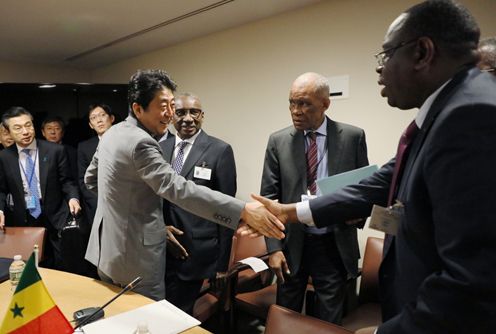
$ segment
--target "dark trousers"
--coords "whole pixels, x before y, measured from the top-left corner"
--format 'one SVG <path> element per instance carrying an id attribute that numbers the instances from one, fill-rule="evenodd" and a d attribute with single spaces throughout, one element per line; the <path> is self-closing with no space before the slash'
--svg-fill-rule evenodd
<path id="1" fill-rule="evenodd" d="M 305 237 L 302 258 L 299 271 L 286 279 L 284 284 L 279 284 L 277 291 L 277 304 L 288 308 L 298 312 L 302 311 L 305 293 L 309 277 L 311 276 L 316 295 L 314 308 L 316 317 L 325 321 L 341 324 L 346 288 L 346 282 L 347 272 L 342 262 L 334 237 L 333 233 L 329 233 L 324 235 L 316 235 L 306 234 Z"/>
<path id="2" fill-rule="evenodd" d="M 167 300 L 185 312 L 191 315 L 193 314 L 193 308 L 202 286 L 204 279 L 196 280 L 183 280 L 179 278 L 176 270 L 169 270 L 167 267 L 166 272 L 166 277 L 165 281 L 166 287 L 166 291 L 165 296 Z"/>

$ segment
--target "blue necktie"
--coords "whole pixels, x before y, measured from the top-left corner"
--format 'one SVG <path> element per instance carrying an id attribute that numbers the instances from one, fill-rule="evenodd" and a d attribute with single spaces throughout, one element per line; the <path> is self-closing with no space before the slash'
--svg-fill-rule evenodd
<path id="1" fill-rule="evenodd" d="M 35 165 L 30 155 L 30 149 L 23 149 L 22 152 L 26 154 L 26 169 L 25 174 L 27 183 L 29 188 L 30 194 L 34 199 L 34 208 L 30 208 L 29 211 L 32 217 L 37 218 L 40 216 L 41 212 L 40 197 L 38 193 L 38 180 L 35 171 Z"/>
<path id="2" fill-rule="evenodd" d="M 183 166 L 184 154 L 184 149 L 188 142 L 184 141 L 182 141 L 179 145 L 179 149 L 176 158 L 172 164 L 172 168 L 179 174 L 181 171 Z"/>

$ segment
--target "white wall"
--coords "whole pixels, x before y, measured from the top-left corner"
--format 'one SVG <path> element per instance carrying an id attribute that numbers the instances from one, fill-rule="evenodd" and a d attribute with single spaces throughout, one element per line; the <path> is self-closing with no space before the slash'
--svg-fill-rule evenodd
<path id="1" fill-rule="evenodd" d="M 57 66 L 50 66 L 39 64 L 16 62 L 12 62 L 0 61 L 0 82 L 9 83 L 38 83 L 42 82 L 59 83 L 72 83 L 89 82 L 91 73 L 89 71 Z"/>
<path id="2" fill-rule="evenodd" d="M 400 133 L 414 117 L 416 111 L 401 111 L 390 108 L 380 96 L 375 69 L 376 64 L 373 54 L 380 50 L 384 34 L 389 23 L 402 11 L 418 1 L 385 0 L 381 1 L 355 0 L 351 1 L 326 1 L 312 6 L 180 44 L 93 71 L 92 78 L 95 82 L 125 82 L 137 69 L 150 68 L 162 68 L 171 73 L 179 85 L 179 91 L 193 91 L 201 98 L 205 111 L 204 130 L 232 144 L 235 153 L 238 175 L 238 198 L 248 199 L 250 193 L 259 191 L 265 146 L 270 133 L 291 124 L 287 101 L 290 84 L 300 74 L 307 71 L 315 71 L 327 76 L 350 74 L 350 98 L 333 102 L 327 114 L 335 120 L 350 123 L 365 129 L 369 150 L 369 159 L 372 164 L 382 164 L 394 155 Z M 478 20 L 484 36 L 496 35 L 496 23 L 492 15 L 496 10 L 496 0 L 472 0 L 464 2 Z M 367 228 L 360 233 L 361 245 L 369 234 L 381 235 Z"/>

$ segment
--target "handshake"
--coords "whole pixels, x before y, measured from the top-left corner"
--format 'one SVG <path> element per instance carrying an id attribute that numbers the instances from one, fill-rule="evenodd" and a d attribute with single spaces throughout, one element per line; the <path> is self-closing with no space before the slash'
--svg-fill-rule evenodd
<path id="1" fill-rule="evenodd" d="M 284 224 L 298 221 L 296 211 L 296 204 L 281 204 L 275 200 L 271 200 L 261 196 L 252 194 L 251 196 L 256 201 L 252 202 L 248 202 L 241 214 L 241 220 L 245 223 L 237 230 L 242 236 L 257 237 L 262 235 L 267 237 L 279 239 L 284 238 Z"/>

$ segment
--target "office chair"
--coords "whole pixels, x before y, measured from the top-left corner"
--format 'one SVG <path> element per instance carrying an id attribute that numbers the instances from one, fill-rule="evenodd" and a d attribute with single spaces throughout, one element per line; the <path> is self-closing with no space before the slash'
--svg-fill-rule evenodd
<path id="1" fill-rule="evenodd" d="M 325 334 L 352 334 L 353 332 L 334 324 L 329 323 L 322 320 L 301 314 L 277 305 L 272 305 L 269 310 L 265 330 L 265 334 L 275 334 L 298 333 Z"/>

